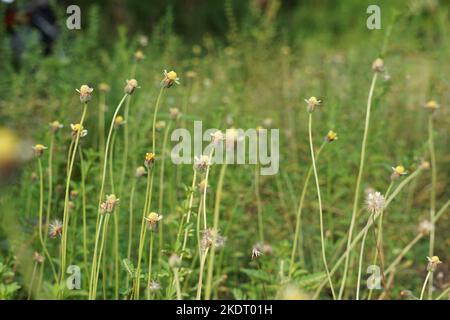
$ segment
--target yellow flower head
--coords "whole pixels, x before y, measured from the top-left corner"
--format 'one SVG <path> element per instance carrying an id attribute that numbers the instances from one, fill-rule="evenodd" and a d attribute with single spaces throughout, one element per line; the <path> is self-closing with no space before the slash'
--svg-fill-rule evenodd
<path id="1" fill-rule="evenodd" d="M 321 104 L 321 100 L 317 99 L 315 96 L 311 96 L 309 99 L 305 99 L 305 101 L 307 104 L 307 108 L 309 112 L 313 112 L 317 106 L 319 106 Z"/>
<path id="2" fill-rule="evenodd" d="M 131 80 L 126 80 L 126 86 L 124 88 L 124 92 L 131 95 L 134 92 L 137 87 L 138 89 L 138 83 L 136 79 L 129 79 Z"/>
<path id="3" fill-rule="evenodd" d="M 372 70 L 375 72 L 383 72 L 384 70 L 384 62 L 381 58 L 376 58 L 372 64 Z"/>
<path id="4" fill-rule="evenodd" d="M 427 270 L 430 272 L 434 272 L 439 264 L 443 263 L 442 262 L 438 256 L 433 256 L 430 258 L 431 257 L 427 257 L 428 263 Z"/>
<path id="5" fill-rule="evenodd" d="M 75 90 L 80 94 L 80 100 L 82 103 L 86 103 L 91 100 L 92 96 L 91 95 L 94 89 L 89 87 L 88 85 L 82 85 L 80 88 Z"/>
<path id="6" fill-rule="evenodd" d="M 175 83 L 176 84 L 180 84 L 179 79 L 176 72 L 174 71 L 167 72 L 167 70 L 164 70 L 164 77 L 162 81 L 161 82 L 164 87 L 169 88 Z"/>
<path id="7" fill-rule="evenodd" d="M 145 218 L 148 223 L 148 225 L 150 229 L 154 229 L 160 220 L 162 220 L 163 216 L 158 214 L 155 212 L 150 212 L 146 218 Z"/>
<path id="8" fill-rule="evenodd" d="M 326 141 L 331 142 L 336 141 L 334 140 L 338 140 L 337 133 L 331 130 L 327 133 L 326 140 Z"/>
<path id="9" fill-rule="evenodd" d="M 145 56 L 141 50 L 139 50 L 135 52 L 134 57 L 137 62 L 138 62 L 144 59 L 145 57 Z"/>
<path id="10" fill-rule="evenodd" d="M 54 121 L 50 123 L 49 124 L 50 129 L 53 133 L 57 133 L 55 132 L 59 131 L 59 129 L 63 128 L 63 125 L 58 121 Z"/>
<path id="11" fill-rule="evenodd" d="M 397 179 L 403 175 L 406 175 L 407 173 L 404 167 L 405 166 L 399 165 L 395 167 L 392 167 L 393 172 L 391 178 L 393 179 Z"/>
<path id="12" fill-rule="evenodd" d="M 165 128 L 166 124 L 166 122 L 162 120 L 158 121 L 155 124 L 155 128 L 158 132 L 159 131 Z"/>
<path id="13" fill-rule="evenodd" d="M 123 116 L 118 115 L 120 116 L 118 116 L 116 117 L 114 123 L 115 128 L 119 128 L 120 127 L 126 123 L 123 117 Z"/>
<path id="14" fill-rule="evenodd" d="M 37 157 L 41 157 L 43 154 L 44 150 L 48 149 L 48 148 L 41 144 L 36 144 L 36 145 L 32 147 L 35 153 L 36 158 Z"/>
<path id="15" fill-rule="evenodd" d="M 426 109 L 432 112 L 433 112 L 439 108 L 440 108 L 440 106 L 435 100 L 431 100 L 427 102 L 424 106 Z"/>
<path id="16" fill-rule="evenodd" d="M 144 164 L 147 168 L 151 166 L 151 164 L 152 166 L 155 160 L 155 156 L 154 153 L 148 152 L 150 153 L 146 153 Z"/>
<path id="17" fill-rule="evenodd" d="M 88 132 L 87 131 L 81 124 L 77 123 L 78 124 L 71 124 L 72 133 L 73 137 L 77 137 L 79 135 L 80 138 L 82 138 L 86 136 Z"/>

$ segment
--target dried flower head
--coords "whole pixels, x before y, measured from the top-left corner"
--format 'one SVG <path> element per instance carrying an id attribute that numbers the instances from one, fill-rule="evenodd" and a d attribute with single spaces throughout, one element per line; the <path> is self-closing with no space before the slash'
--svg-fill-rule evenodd
<path id="1" fill-rule="evenodd" d="M 136 62 L 138 62 L 144 59 L 145 57 L 145 56 L 141 50 L 137 50 L 134 54 L 134 58 Z"/>
<path id="2" fill-rule="evenodd" d="M 430 162 L 426 161 L 427 160 L 422 160 L 420 164 L 420 168 L 426 170 L 427 170 L 431 167 Z"/>
<path id="3" fill-rule="evenodd" d="M 146 153 L 144 164 L 146 168 L 150 168 L 154 163 L 155 159 L 155 155 L 153 153 L 149 152 L 150 153 Z"/>
<path id="4" fill-rule="evenodd" d="M 80 96 L 80 100 L 82 103 L 86 103 L 91 100 L 92 96 L 93 95 L 91 95 L 94 89 L 89 87 L 88 85 L 83 85 L 79 88 L 81 89 L 76 89 Z"/>
<path id="5" fill-rule="evenodd" d="M 49 236 L 52 238 L 56 238 L 57 236 L 61 236 L 61 235 L 63 231 L 63 226 L 61 221 L 56 219 L 49 226 Z"/>
<path id="6" fill-rule="evenodd" d="M 144 166 L 139 166 L 135 171 L 135 176 L 136 178 L 140 178 L 144 176 L 146 174 L 146 170 Z"/>
<path id="7" fill-rule="evenodd" d="M 224 247 L 223 246 L 225 242 L 225 238 L 220 235 L 215 229 L 210 228 L 203 231 L 203 235 L 201 241 L 201 246 L 203 250 L 205 250 L 213 246 L 216 248 Z"/>
<path id="8" fill-rule="evenodd" d="M 418 230 L 421 234 L 426 235 L 430 233 L 433 228 L 433 224 L 428 220 L 424 220 L 419 223 L 419 225 Z"/>
<path id="9" fill-rule="evenodd" d="M 176 120 L 180 118 L 181 116 L 181 114 L 178 108 L 170 108 L 169 110 L 169 114 L 171 119 Z"/>
<path id="10" fill-rule="evenodd" d="M 339 139 L 338 138 L 337 133 L 331 130 L 327 133 L 327 134 L 325 138 L 325 141 L 329 142 L 329 143 Z"/>
<path id="11" fill-rule="evenodd" d="M 59 121 L 54 121 L 50 123 L 49 124 L 50 130 L 52 133 L 56 133 L 57 132 L 64 127 Z"/>
<path id="12" fill-rule="evenodd" d="M 391 179 L 394 180 L 395 180 L 401 177 L 402 176 L 407 174 L 406 170 L 405 170 L 404 166 L 400 165 L 399 165 L 395 167 L 392 167 L 393 173 L 392 171 Z"/>
<path id="13" fill-rule="evenodd" d="M 149 288 L 148 288 L 151 292 L 155 292 L 161 289 L 161 286 L 159 282 L 155 280 L 151 280 L 149 286 Z"/>
<path id="14" fill-rule="evenodd" d="M 440 106 L 435 100 L 431 100 L 427 102 L 426 102 L 424 106 L 425 108 L 431 112 L 434 112 L 441 107 Z"/>
<path id="15" fill-rule="evenodd" d="M 73 211 L 76 207 L 74 203 L 75 202 L 69 201 L 68 202 L 68 206 L 67 204 L 68 208 L 68 212 L 69 212 Z"/>
<path id="16" fill-rule="evenodd" d="M 72 200 L 76 199 L 79 194 L 80 193 L 76 190 L 71 190 L 70 193 L 70 197 Z"/>
<path id="17" fill-rule="evenodd" d="M 180 80 L 175 71 L 166 72 L 168 71 L 166 70 L 164 70 L 164 77 L 161 83 L 165 88 L 170 88 L 174 83 L 176 84 L 180 84 L 179 80 Z"/>
<path id="18" fill-rule="evenodd" d="M 36 263 L 41 264 L 44 262 L 45 258 L 40 254 L 36 251 L 35 251 L 33 255 L 33 259 Z"/>
<path id="19" fill-rule="evenodd" d="M 124 125 L 126 122 L 123 117 L 124 116 L 119 115 L 115 118 L 114 123 L 114 127 L 117 129 Z"/>
<path id="20" fill-rule="evenodd" d="M 169 266 L 172 268 L 179 268 L 181 264 L 181 259 L 177 254 L 173 253 L 169 258 Z"/>
<path id="21" fill-rule="evenodd" d="M 37 144 L 31 148 L 34 150 L 34 153 L 36 157 L 41 157 L 43 154 L 44 150 L 48 149 L 48 148 L 41 144 Z"/>
<path id="22" fill-rule="evenodd" d="M 308 99 L 305 99 L 305 101 L 307 104 L 307 108 L 308 112 L 312 112 L 314 111 L 316 107 L 320 106 L 321 102 L 321 100 L 319 100 L 314 96 L 313 96 Z"/>
<path id="23" fill-rule="evenodd" d="M 207 155 L 202 155 L 199 157 L 195 157 L 194 162 L 194 169 L 199 172 L 205 172 L 211 164 L 211 160 L 209 156 Z"/>
<path id="24" fill-rule="evenodd" d="M 99 91 L 106 93 L 107 92 L 110 90 L 110 86 L 108 84 L 104 83 L 100 83 L 99 86 Z"/>
<path id="25" fill-rule="evenodd" d="M 251 258 L 252 260 L 256 259 L 263 254 L 255 245 L 252 249 L 252 253 Z"/>
<path id="26" fill-rule="evenodd" d="M 138 87 L 138 83 L 136 79 L 129 79 L 131 80 L 126 80 L 126 84 L 124 88 L 124 91 L 125 93 L 130 95 L 133 94 L 136 88 L 140 88 Z"/>
<path id="27" fill-rule="evenodd" d="M 427 271 L 432 272 L 434 272 L 437 268 L 438 265 L 442 263 L 439 258 L 438 256 L 433 256 L 430 258 L 431 257 L 427 257 L 428 263 L 427 267 Z"/>
<path id="28" fill-rule="evenodd" d="M 375 73 L 376 72 L 380 73 L 384 71 L 384 62 L 381 58 L 376 58 L 372 64 L 372 69 Z"/>
<path id="29" fill-rule="evenodd" d="M 138 39 L 138 42 L 140 46 L 144 47 L 148 45 L 148 37 L 144 35 L 140 35 Z"/>
<path id="30" fill-rule="evenodd" d="M 119 205 L 120 199 L 119 199 L 113 194 L 109 195 L 107 195 L 106 198 L 105 202 L 102 203 L 100 207 L 100 212 L 103 213 L 107 213 L 109 214 L 114 212 L 115 208 Z"/>
<path id="31" fill-rule="evenodd" d="M 214 144 L 218 145 L 219 143 L 225 139 L 224 134 L 219 130 L 218 130 L 211 134 L 211 140 Z"/>
<path id="32" fill-rule="evenodd" d="M 383 195 L 379 192 L 371 192 L 366 195 L 366 206 L 368 210 L 371 214 L 374 214 L 382 211 L 385 207 L 385 199 Z"/>
<path id="33" fill-rule="evenodd" d="M 147 221 L 149 229 L 154 230 L 157 226 L 158 222 L 162 220 L 163 218 L 163 216 L 155 212 L 150 212 L 145 219 Z"/>
<path id="34" fill-rule="evenodd" d="M 82 138 L 86 136 L 87 136 L 88 132 L 81 124 L 77 123 L 78 124 L 72 124 L 70 125 L 72 130 L 72 135 L 75 139 L 78 135 L 81 139 Z"/>

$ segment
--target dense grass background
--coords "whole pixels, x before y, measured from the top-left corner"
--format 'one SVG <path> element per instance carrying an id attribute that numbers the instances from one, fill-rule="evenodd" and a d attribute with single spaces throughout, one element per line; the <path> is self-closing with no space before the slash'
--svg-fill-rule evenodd
<path id="1" fill-rule="evenodd" d="M 168 7 L 143 5 L 142 1 L 130 1 L 120 20 L 111 20 L 117 8 L 103 4 L 83 6 L 83 29 L 77 32 L 63 28 L 53 56 L 41 57 L 39 45 L 29 48 L 18 71 L 13 68 L 5 32 L 1 32 L 0 126 L 12 129 L 25 142 L 49 144 L 48 122 L 58 120 L 66 126 L 57 136 L 54 163 L 54 192 L 52 218 L 62 218 L 67 150 L 71 138 L 69 125 L 79 120 L 81 108 L 75 89 L 85 82 L 95 89 L 85 125 L 89 132 L 82 145 L 87 174 L 87 211 L 89 231 L 89 262 L 92 255 L 100 172 L 98 140 L 98 83 L 107 83 L 112 87 L 107 96 L 107 127 L 131 71 L 134 51 L 141 49 L 147 57 L 137 65 L 136 77 L 141 87 L 132 97 L 128 125 L 132 139 L 127 179 L 118 213 L 122 240 L 127 236 L 128 209 L 134 169 L 142 163 L 145 153 L 150 150 L 153 109 L 164 69 L 177 70 L 182 85 L 166 90 L 158 118 L 169 122 L 169 108 L 177 107 L 185 114 L 175 125 L 192 129 L 193 120 L 202 120 L 204 128 L 255 128 L 270 117 L 273 128 L 280 128 L 280 174 L 259 178 L 264 223 L 265 241 L 273 250 L 256 262 L 250 259 L 252 247 L 258 240 L 254 170 L 253 166 L 228 166 L 220 209 L 220 231 L 227 239 L 225 247 L 218 252 L 214 273 L 213 298 L 278 298 L 285 287 L 283 276 L 288 268 L 299 196 L 310 161 L 307 127 L 307 113 L 303 99 L 313 95 L 323 99 L 323 104 L 314 115 L 314 143 L 318 146 L 330 128 L 338 133 L 339 140 L 327 146 L 317 162 L 324 206 L 327 255 L 331 267 L 343 252 L 350 219 L 361 145 L 372 61 L 381 54 L 384 40 L 387 46 L 383 56 L 389 77 L 382 76 L 376 87 L 362 187 L 384 191 L 388 188 L 392 165 L 402 164 L 412 173 L 423 159 L 428 159 L 427 111 L 421 106 L 433 98 L 442 105 L 435 118 L 435 142 L 438 178 L 436 191 L 438 211 L 449 198 L 449 74 L 448 59 L 450 52 L 449 6 L 440 1 L 286 1 L 276 10 L 277 1 L 269 1 L 266 10 L 258 11 L 254 2 L 236 1 L 215 2 L 210 5 L 193 1 L 191 11 L 185 11 L 184 2 L 172 1 Z M 22 288 L 2 298 L 26 298 L 32 266 L 32 252 L 39 249 L 36 233 L 39 185 L 30 178 L 37 169 L 35 161 L 29 161 L 12 177 L 2 179 L 0 202 L 0 260 L 14 275 L 4 272 L 3 289 L 15 282 Z M 384 223 L 384 248 L 388 264 L 417 233 L 418 223 L 430 215 L 430 171 L 425 171 L 402 191 L 387 211 Z M 175 166 L 167 160 L 164 185 L 155 184 L 155 204 L 160 187 L 166 191 L 162 210 L 166 235 L 163 243 L 156 242 L 156 252 L 161 252 L 155 270 L 163 288 L 157 298 L 175 298 L 170 288 L 171 274 L 166 259 L 174 249 L 174 242 L 192 174 L 192 166 Z M 320 248 L 316 193 L 311 179 L 302 220 L 302 238 L 296 272 L 292 283 L 309 298 L 324 277 Z M 425 276 L 428 241 L 426 236 L 405 256 L 398 268 L 390 298 L 399 298 L 400 290 L 409 290 L 418 295 Z M 449 222 L 447 213 L 437 224 L 435 252 L 443 262 L 435 284 L 437 292 L 442 292 L 449 284 Z M 78 197 L 75 202 L 70 236 L 69 264 L 82 264 L 83 256 L 81 220 L 82 199 Z M 190 243 L 192 250 L 181 271 L 186 298 L 194 298 L 198 269 L 194 234 Z M 105 277 L 100 282 L 99 297 L 113 298 L 112 277 L 113 264 L 111 240 L 106 249 Z M 366 29 L 366 9 L 369 4 L 379 4 L 382 9 L 382 30 Z M 207 203 L 211 221 L 220 166 L 212 166 Z M 146 181 L 138 181 L 135 202 L 136 230 L 139 226 Z M 123 130 L 118 130 L 113 165 L 119 176 L 122 166 Z M 354 251 L 351 262 L 351 274 L 345 298 L 354 298 L 358 250 Z M 46 269 L 44 289 L 35 298 L 52 297 L 50 272 Z M 369 234 L 363 271 L 372 259 L 374 248 L 373 239 Z M 80 191 L 80 165 L 77 161 L 71 188 Z M 360 231 L 368 219 L 364 211 L 358 216 L 356 232 Z M 49 241 L 49 248 L 58 264 L 58 241 Z M 86 290 L 68 292 L 68 298 L 87 298 Z M 121 293 L 126 293 L 126 271 L 121 268 Z M 163 132 L 158 132 L 156 154 L 161 155 Z M 139 37 L 144 34 L 149 38 L 147 47 L 139 45 Z M 121 256 L 126 255 L 127 242 L 121 241 Z M 330 298 L 330 293 L 325 289 L 319 297 Z M 337 286 L 340 282 L 340 271 L 333 278 Z M 60 21 L 64 22 L 64 11 L 58 11 Z M 186 77 L 190 70 L 198 75 L 194 78 Z"/>

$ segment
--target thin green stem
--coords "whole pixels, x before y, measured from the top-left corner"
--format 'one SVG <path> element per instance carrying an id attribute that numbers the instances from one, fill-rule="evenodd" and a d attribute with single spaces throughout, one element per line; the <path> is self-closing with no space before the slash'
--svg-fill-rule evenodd
<path id="1" fill-rule="evenodd" d="M 420 298 L 418 299 L 423 300 L 424 295 L 426 287 L 432 273 L 432 272 L 429 271 L 427 274 L 426 278 L 425 278 L 421 292 L 420 297 Z"/>
<path id="2" fill-rule="evenodd" d="M 150 235 L 149 257 L 148 266 L 148 270 L 147 287 L 147 291 L 146 289 L 147 295 L 147 300 L 151 299 L 150 298 L 150 285 L 152 277 L 152 270 L 153 252 L 154 234 L 154 230 L 151 230 Z"/>
<path id="3" fill-rule="evenodd" d="M 436 206 L 436 192 L 437 178 L 436 157 L 434 144 L 433 131 L 433 114 L 430 114 L 428 120 L 428 129 L 429 149 L 431 165 L 431 183 L 430 206 L 430 220 L 432 224 L 431 226 L 429 248 L 429 255 L 430 257 L 434 256 L 435 236 L 435 226 L 433 222 L 434 221 Z M 429 280 L 428 299 L 432 300 L 433 274 L 430 274 Z"/>

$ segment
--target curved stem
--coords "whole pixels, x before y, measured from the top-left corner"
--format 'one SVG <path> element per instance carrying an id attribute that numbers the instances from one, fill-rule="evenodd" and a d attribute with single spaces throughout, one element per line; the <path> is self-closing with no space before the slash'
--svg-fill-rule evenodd
<path id="1" fill-rule="evenodd" d="M 418 299 L 423 300 L 423 298 L 427 284 L 432 273 L 433 272 L 428 272 L 423 284 L 423 286 L 421 291 L 420 298 Z"/>
<path id="2" fill-rule="evenodd" d="M 431 165 L 431 183 L 430 206 L 430 220 L 432 224 L 430 232 L 429 253 L 428 253 L 430 257 L 434 256 L 435 232 L 435 226 L 433 222 L 435 216 L 436 204 L 436 191 L 437 177 L 436 158 L 434 145 L 433 132 L 433 114 L 430 114 L 428 120 L 428 127 L 429 149 Z M 433 273 L 429 278 L 429 282 L 428 299 L 432 300 Z"/>

